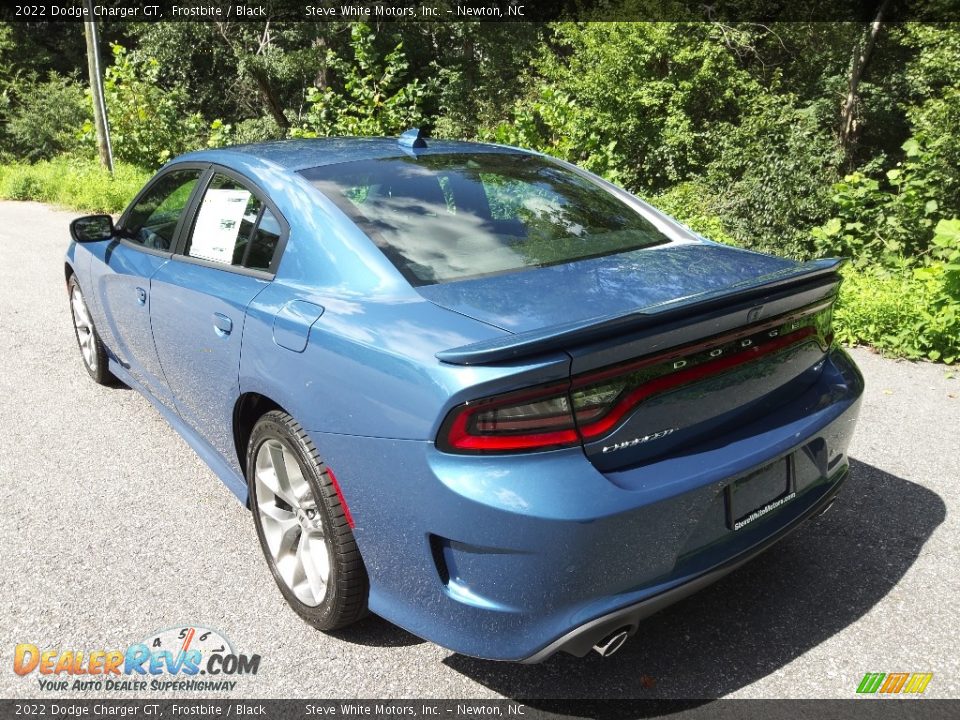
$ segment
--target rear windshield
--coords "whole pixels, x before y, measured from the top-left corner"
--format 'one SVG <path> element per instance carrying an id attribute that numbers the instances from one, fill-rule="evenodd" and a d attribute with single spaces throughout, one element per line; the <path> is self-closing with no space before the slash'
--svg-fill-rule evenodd
<path id="1" fill-rule="evenodd" d="M 348 162 L 302 170 L 303 175 L 357 223 L 413 285 L 440 283 L 618 253 L 667 242 L 668 238 L 631 207 L 592 181 L 544 158 L 520 153 L 482 153 L 429 155 Z"/>

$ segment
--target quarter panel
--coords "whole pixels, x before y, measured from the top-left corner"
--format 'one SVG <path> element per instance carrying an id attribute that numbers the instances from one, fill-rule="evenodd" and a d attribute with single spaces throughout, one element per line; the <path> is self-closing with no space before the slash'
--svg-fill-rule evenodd
<path id="1" fill-rule="evenodd" d="M 528 363 L 474 368 L 442 364 L 434 356 L 438 350 L 473 340 L 498 336 L 501 331 L 442 309 L 419 298 L 371 298 L 345 293 L 306 292 L 276 281 L 250 304 L 244 333 L 240 377 L 241 391 L 265 394 L 293 414 L 304 427 L 325 432 L 405 439 L 432 440 L 447 410 L 462 399 L 473 399 L 489 385 L 505 389 L 568 377 L 569 358 L 561 353 Z M 298 298 L 324 309 L 311 325 L 305 349 L 299 353 L 276 344 L 274 337 L 275 318 L 290 301 Z"/>
<path id="2" fill-rule="evenodd" d="M 72 270 L 83 290 L 94 287 L 90 282 L 90 266 L 92 257 L 89 249 L 78 243 L 71 241 L 65 256 L 66 263 Z M 100 305 L 97 293 L 91 290 L 86 299 L 87 305 L 95 324 L 99 327 L 102 321 Z"/>

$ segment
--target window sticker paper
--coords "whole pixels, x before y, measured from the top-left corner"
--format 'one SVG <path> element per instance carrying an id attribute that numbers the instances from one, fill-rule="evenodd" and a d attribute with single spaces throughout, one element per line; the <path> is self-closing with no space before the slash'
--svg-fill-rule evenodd
<path id="1" fill-rule="evenodd" d="M 227 264 L 231 263 L 241 221 L 251 195 L 248 190 L 226 189 L 209 189 L 205 194 L 195 224 L 190 251 L 191 257 Z"/>

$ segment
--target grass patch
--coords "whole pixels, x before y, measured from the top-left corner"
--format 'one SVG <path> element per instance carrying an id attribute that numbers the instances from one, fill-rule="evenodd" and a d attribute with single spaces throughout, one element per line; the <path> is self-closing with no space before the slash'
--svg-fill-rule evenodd
<path id="1" fill-rule="evenodd" d="M 839 300 L 834 313 L 834 328 L 839 340 L 847 345 L 867 344 L 893 356 L 953 363 L 960 359 L 960 295 L 957 281 L 941 263 L 922 267 L 907 266 L 901 269 L 889 269 L 877 266 L 858 268 L 850 266 L 844 268 Z"/>
<path id="2" fill-rule="evenodd" d="M 116 214 L 122 211 L 152 174 L 136 166 L 118 162 L 112 176 L 96 160 L 61 157 L 52 160 L 29 164 L 16 163 L 0 166 L 0 198 L 15 200 L 36 200 L 83 212 Z"/>

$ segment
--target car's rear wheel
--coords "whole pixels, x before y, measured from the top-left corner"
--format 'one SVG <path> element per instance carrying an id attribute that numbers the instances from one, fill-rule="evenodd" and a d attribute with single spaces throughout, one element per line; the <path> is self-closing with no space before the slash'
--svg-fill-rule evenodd
<path id="1" fill-rule="evenodd" d="M 366 614 L 368 579 L 361 557 L 331 476 L 309 437 L 292 417 L 281 411 L 270 411 L 254 427 L 248 446 L 246 467 L 251 509 L 262 550 L 276 582 L 286 600 L 300 616 L 321 630 L 332 630 L 351 624 Z"/>
<path id="2" fill-rule="evenodd" d="M 68 286 L 71 312 L 76 337 L 85 369 L 94 381 L 102 385 L 110 385 L 116 380 L 108 368 L 108 357 L 106 349 L 97 332 L 78 281 L 75 275 L 71 275 Z"/>

